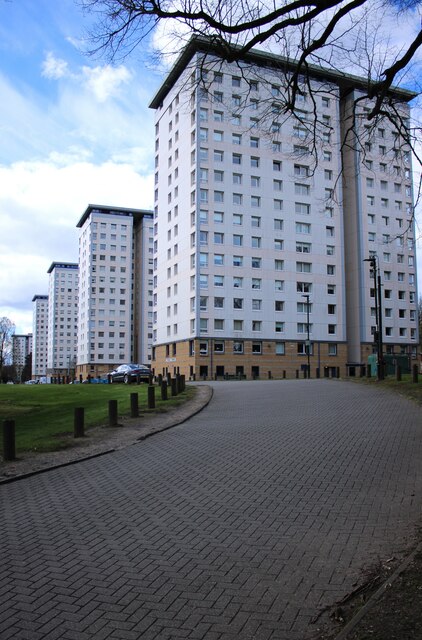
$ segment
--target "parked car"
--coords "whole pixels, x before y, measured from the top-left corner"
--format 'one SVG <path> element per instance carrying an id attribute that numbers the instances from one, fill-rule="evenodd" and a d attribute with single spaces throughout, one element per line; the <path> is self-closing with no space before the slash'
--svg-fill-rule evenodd
<path id="1" fill-rule="evenodd" d="M 32 379 L 25 382 L 26 385 L 31 385 L 38 384 L 38 380 Z"/>
<path id="2" fill-rule="evenodd" d="M 110 372 L 110 381 L 113 383 L 122 382 L 127 383 L 136 382 L 138 379 L 143 382 L 148 382 L 151 375 L 151 370 L 143 365 L 135 364 L 124 364 L 119 366 L 116 370 Z"/>

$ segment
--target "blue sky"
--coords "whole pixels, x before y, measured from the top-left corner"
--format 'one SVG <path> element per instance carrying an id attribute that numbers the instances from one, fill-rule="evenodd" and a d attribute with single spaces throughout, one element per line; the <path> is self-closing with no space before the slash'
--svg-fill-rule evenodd
<path id="1" fill-rule="evenodd" d="M 93 203 L 151 209 L 153 194 L 153 113 L 147 106 L 164 76 L 151 70 L 138 54 L 114 66 L 82 54 L 88 22 L 73 0 L 14 0 L 6 2 L 0 1 L 0 315 L 15 321 L 17 333 L 32 331 L 32 295 L 47 293 L 48 283 L 47 270 L 53 261 L 78 262 L 78 232 L 76 224 L 88 204 Z"/>
<path id="2" fill-rule="evenodd" d="M 7 316 L 15 323 L 17 333 L 32 332 L 32 298 L 34 294 L 46 294 L 48 287 L 47 270 L 53 261 L 78 262 L 78 232 L 76 224 L 88 203 L 152 209 L 154 145 L 153 112 L 147 106 L 164 77 L 166 70 L 153 67 L 146 45 L 119 64 L 111 66 L 103 59 L 95 59 L 80 52 L 87 49 L 86 36 L 89 23 L 74 0 L 0 0 L 0 316 Z M 391 36 L 408 43 L 419 23 L 418 15 L 413 15 L 405 28 L 401 19 L 401 30 L 391 27 Z M 419 272 L 422 279 L 422 246 L 419 238 Z"/>

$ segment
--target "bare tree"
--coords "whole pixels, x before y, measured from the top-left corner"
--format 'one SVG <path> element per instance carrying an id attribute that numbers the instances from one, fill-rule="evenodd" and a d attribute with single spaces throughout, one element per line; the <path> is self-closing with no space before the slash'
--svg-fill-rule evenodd
<path id="1" fill-rule="evenodd" d="M 9 318 L 5 317 L 1 317 L 0 320 L 0 380 L 2 377 L 3 367 L 10 364 L 12 349 L 12 338 L 15 332 L 15 325 Z"/>
<path id="2" fill-rule="evenodd" d="M 193 35 L 209 37 L 223 59 L 229 62 L 242 61 L 253 48 L 266 48 L 295 62 L 296 68 L 289 81 L 292 92 L 293 105 L 300 75 L 307 73 L 308 64 L 312 63 L 335 69 L 347 68 L 354 72 L 364 72 L 368 78 L 367 95 L 372 101 L 372 108 L 367 117 L 371 119 L 381 113 L 391 87 L 402 80 L 404 70 L 408 69 L 422 44 L 422 32 L 418 27 L 406 46 L 394 48 L 387 35 L 395 18 L 401 25 L 410 14 L 417 20 L 418 0 L 404 0 L 400 2 L 385 0 L 286 0 L 282 3 L 258 2 L 251 0 L 152 0 L 80 0 L 83 7 L 98 16 L 92 35 L 93 51 L 104 52 L 113 59 L 126 55 L 147 41 L 153 31 L 165 23 L 166 35 L 175 38 L 175 50 L 180 50 L 182 42 Z M 387 27 L 382 30 L 383 21 Z"/>

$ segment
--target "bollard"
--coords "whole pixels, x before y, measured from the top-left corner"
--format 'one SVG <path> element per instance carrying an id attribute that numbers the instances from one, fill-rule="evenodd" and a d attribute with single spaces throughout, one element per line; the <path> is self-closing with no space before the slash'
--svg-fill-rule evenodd
<path id="1" fill-rule="evenodd" d="M 286 379 L 286 370 L 283 370 L 283 379 Z"/>
<path id="2" fill-rule="evenodd" d="M 155 386 L 151 384 L 149 385 L 148 386 L 148 408 L 150 409 L 154 409 L 155 407 Z"/>
<path id="3" fill-rule="evenodd" d="M 130 398 L 131 416 L 133 418 L 135 418 L 139 416 L 138 395 L 139 394 L 135 392 L 130 394 Z"/>
<path id="4" fill-rule="evenodd" d="M 299 379 L 299 370 L 296 369 L 296 379 Z"/>
<path id="5" fill-rule="evenodd" d="M 172 396 L 176 396 L 178 395 L 177 386 L 177 380 L 176 378 L 172 378 L 171 381 L 171 394 Z"/>
<path id="6" fill-rule="evenodd" d="M 84 428 L 84 407 L 79 407 L 74 409 L 74 438 L 85 437 Z"/>
<path id="7" fill-rule="evenodd" d="M 401 381 L 402 379 L 402 373 L 400 365 L 396 365 L 396 379 L 397 381 Z"/>
<path id="8" fill-rule="evenodd" d="M 271 371 L 268 371 L 268 379 L 270 380 L 272 379 L 272 375 Z"/>
<path id="9" fill-rule="evenodd" d="M 184 374 L 182 374 L 180 375 L 181 391 L 184 392 L 186 388 L 186 379 Z"/>
<path id="10" fill-rule="evenodd" d="M 4 461 L 10 461 L 16 459 L 15 437 L 15 420 L 3 420 L 3 457 Z"/>
<path id="11" fill-rule="evenodd" d="M 372 364 L 368 363 L 366 371 L 367 377 L 367 378 L 371 378 L 372 373 L 371 370 L 371 365 Z"/>
<path id="12" fill-rule="evenodd" d="M 418 365 L 416 364 L 414 364 L 412 368 L 412 379 L 413 383 L 418 383 Z"/>
<path id="13" fill-rule="evenodd" d="M 109 400 L 108 404 L 109 414 L 109 427 L 113 427 L 118 425 L 117 419 L 118 409 L 118 404 L 117 400 Z"/>
<path id="14" fill-rule="evenodd" d="M 176 375 L 177 391 L 177 392 L 179 395 L 182 391 L 182 383 L 181 376 L 178 372 Z"/>
<path id="15" fill-rule="evenodd" d="M 316 378 L 319 379 L 320 377 L 320 369 L 318 366 L 316 369 Z"/>
<path id="16" fill-rule="evenodd" d="M 168 397 L 168 388 L 166 380 L 162 380 L 161 385 L 161 400 L 166 401 L 167 401 Z"/>
<path id="17" fill-rule="evenodd" d="M 163 377 L 162 374 L 158 374 L 158 384 L 160 387 L 163 381 Z"/>

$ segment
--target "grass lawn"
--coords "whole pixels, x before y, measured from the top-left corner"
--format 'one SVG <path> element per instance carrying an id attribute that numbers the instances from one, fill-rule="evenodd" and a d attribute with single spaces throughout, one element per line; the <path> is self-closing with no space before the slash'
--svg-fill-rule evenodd
<path id="1" fill-rule="evenodd" d="M 138 392 L 139 412 L 147 412 L 147 385 L 116 385 L 96 384 L 94 385 L 0 385 L 0 425 L 6 420 L 15 420 L 16 430 L 16 451 L 31 450 L 44 451 L 60 449 L 66 445 L 59 439 L 63 433 L 73 433 L 74 423 L 74 408 L 85 407 L 85 428 L 108 423 L 108 400 L 118 400 L 118 416 L 130 416 L 130 393 Z M 156 388 L 156 411 L 165 411 L 182 403 L 195 392 L 189 386 L 184 393 L 172 398 L 169 390 L 168 401 L 162 402 L 160 390 Z"/>
<path id="2" fill-rule="evenodd" d="M 400 382 L 396 380 L 395 376 L 387 376 L 384 381 L 379 381 L 375 378 L 350 378 L 353 380 L 361 382 L 365 384 L 374 385 L 393 391 L 413 400 L 422 406 L 422 376 L 420 373 L 418 383 L 412 382 L 412 374 L 403 374 Z"/>

